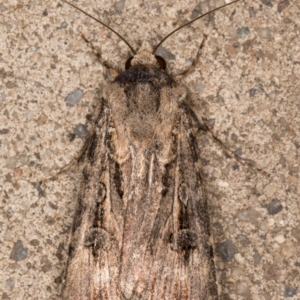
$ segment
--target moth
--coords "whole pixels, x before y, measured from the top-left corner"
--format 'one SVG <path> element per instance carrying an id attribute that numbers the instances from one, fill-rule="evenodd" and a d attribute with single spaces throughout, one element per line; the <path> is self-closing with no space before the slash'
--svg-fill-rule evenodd
<path id="1" fill-rule="evenodd" d="M 102 299 L 119 300 L 155 299 L 208 300 L 218 300 L 218 295 L 212 246 L 210 240 L 209 220 L 198 146 L 196 140 L 196 132 L 206 128 L 205 124 L 198 118 L 187 90 L 177 82 L 166 71 L 166 64 L 164 58 L 154 55 L 160 43 L 151 51 L 145 44 L 137 53 L 126 41 L 134 55 L 126 63 L 126 70 L 122 72 L 106 87 L 99 111 L 95 119 L 95 129 L 86 151 L 85 164 L 71 236 L 68 261 L 66 269 L 62 293 L 63 299 L 82 300 L 98 300 Z M 187 23 L 189 24 L 202 17 L 201 16 Z M 82 11 L 71 3 L 65 2 Z M 221 7 L 237 2 L 237 0 Z"/>

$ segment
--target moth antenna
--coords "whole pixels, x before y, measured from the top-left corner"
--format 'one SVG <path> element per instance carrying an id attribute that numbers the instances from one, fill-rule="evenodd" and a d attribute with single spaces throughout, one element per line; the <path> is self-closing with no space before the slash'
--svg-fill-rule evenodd
<path id="1" fill-rule="evenodd" d="M 125 38 L 124 38 L 117 32 L 112 28 L 106 24 L 99 20 L 94 17 L 80 8 L 73 4 L 65 0 L 62 0 L 62 1 L 78 10 L 102 25 L 110 30 L 115 34 L 123 41 L 124 41 L 126 45 L 130 48 L 131 51 L 135 56 L 136 52 L 131 45 L 127 42 Z"/>
<path id="2" fill-rule="evenodd" d="M 237 2 L 241 0 L 235 0 L 231 2 L 218 7 L 197 17 L 188 22 L 177 28 L 171 32 L 160 41 L 156 47 L 155 45 L 153 52 L 151 53 L 155 54 L 155 53 L 161 44 L 172 35 L 176 32 L 178 31 L 184 27 L 204 17 L 209 14 L 214 12 L 225 7 Z"/>

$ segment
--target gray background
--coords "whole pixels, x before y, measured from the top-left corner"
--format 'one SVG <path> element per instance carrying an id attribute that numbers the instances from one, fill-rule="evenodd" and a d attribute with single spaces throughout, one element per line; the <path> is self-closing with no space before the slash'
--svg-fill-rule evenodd
<path id="1" fill-rule="evenodd" d="M 299 118 L 300 38 L 300 1 L 249 0 L 240 2 L 207 17 L 182 30 L 165 43 L 160 53 L 168 59 L 169 70 L 173 75 L 185 69 L 193 62 L 204 32 L 208 38 L 194 72 L 180 81 L 189 88 L 201 111 L 211 122 L 215 134 L 233 151 L 256 162 L 257 166 L 269 173 L 269 177 L 226 156 L 223 150 L 206 135 L 198 136 L 202 154 L 216 256 L 217 274 L 220 292 L 223 299 L 300 299 L 300 263 L 299 174 L 300 122 Z M 65 172 L 39 184 L 33 184 L 54 174 L 80 154 L 90 124 L 85 115 L 92 113 L 101 96 L 103 88 L 114 74 L 103 67 L 81 36 L 81 32 L 91 41 L 107 63 L 121 69 L 130 51 L 116 36 L 103 27 L 67 5 L 57 1 L 19 1 L 11 0 L 0 3 L 0 166 L 0 244 L 0 299 L 57 299 L 61 288 L 61 278 L 67 258 L 68 234 L 72 221 L 80 179 L 80 168 L 76 164 Z M 137 49 L 145 39 L 153 46 L 171 30 L 203 12 L 223 4 L 223 0 L 209 1 L 148 1 L 124 0 L 119 2 L 99 1 L 80 1 L 76 4 L 116 29 Z M 83 136 L 70 141 L 70 134 L 75 133 Z M 73 99 L 65 97 L 77 90 Z"/>

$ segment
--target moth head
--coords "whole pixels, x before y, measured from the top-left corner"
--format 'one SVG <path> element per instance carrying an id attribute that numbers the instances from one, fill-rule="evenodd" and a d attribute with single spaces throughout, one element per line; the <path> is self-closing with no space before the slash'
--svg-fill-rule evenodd
<path id="1" fill-rule="evenodd" d="M 153 49 L 145 42 L 137 53 L 132 46 L 128 43 L 124 37 L 123 37 L 116 31 L 109 26 L 94 17 L 86 12 L 75 5 L 71 3 L 66 0 L 61 0 L 64 2 L 78 10 L 102 25 L 107 28 L 115 34 L 122 40 L 123 40 L 130 49 L 134 56 L 130 57 L 126 62 L 125 67 L 126 70 L 132 66 L 140 64 L 145 65 L 153 65 L 165 71 L 166 67 L 166 61 L 161 56 L 155 55 L 155 53 L 161 44 L 172 35 L 179 30 L 187 26 L 209 14 L 234 3 L 235 3 L 241 0 L 234 0 L 218 7 L 195 18 L 188 22 L 180 26 L 171 32 L 162 39 Z"/>
<path id="2" fill-rule="evenodd" d="M 163 70 L 166 70 L 166 62 L 164 58 L 160 56 L 153 54 L 153 50 L 147 42 L 143 42 L 142 46 L 134 56 L 132 56 L 126 61 L 125 68 L 127 71 L 131 66 L 140 65 L 153 65 Z"/>

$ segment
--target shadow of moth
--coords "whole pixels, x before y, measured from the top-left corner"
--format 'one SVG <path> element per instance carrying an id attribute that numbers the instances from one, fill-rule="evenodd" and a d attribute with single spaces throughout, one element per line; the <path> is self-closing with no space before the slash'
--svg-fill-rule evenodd
<path id="1" fill-rule="evenodd" d="M 82 300 L 118 299 L 130 300 L 145 299 L 217 300 L 218 296 L 212 246 L 210 242 L 209 220 L 198 146 L 195 132 L 206 127 L 197 117 L 186 89 L 178 83 L 166 72 L 164 59 L 155 55 L 155 51 L 162 42 L 182 26 L 174 31 L 164 39 L 151 51 L 145 45 L 137 52 L 127 43 L 134 55 L 126 62 L 126 70 L 120 73 L 106 88 L 99 112 L 95 119 L 95 129 L 90 139 L 86 154 L 82 182 L 72 229 L 68 263 L 66 269 L 63 287 L 63 299 Z"/>

